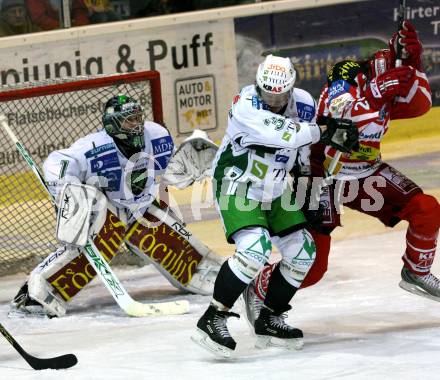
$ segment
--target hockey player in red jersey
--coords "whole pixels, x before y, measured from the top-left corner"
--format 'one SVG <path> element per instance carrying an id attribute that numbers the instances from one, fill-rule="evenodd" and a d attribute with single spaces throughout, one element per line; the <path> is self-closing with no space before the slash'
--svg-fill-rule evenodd
<path id="1" fill-rule="evenodd" d="M 440 219 L 440 205 L 434 197 L 423 193 L 422 189 L 411 180 L 381 159 L 380 143 L 388 129 L 391 120 L 419 117 L 431 109 L 431 90 L 421 64 L 422 45 L 412 24 L 406 20 L 401 30 L 390 40 L 389 49 L 379 50 L 369 60 L 358 62 L 348 60 L 337 63 L 328 73 L 328 82 L 321 94 L 318 106 L 318 118 L 337 117 L 350 119 L 357 124 L 359 131 L 359 149 L 355 152 L 342 155 L 335 170 L 335 179 L 346 182 L 340 187 L 342 198 L 334 196 L 335 186 L 330 185 L 321 191 L 320 204 L 325 207 L 320 225 L 309 229 L 317 246 L 317 254 L 314 264 L 303 281 L 302 288 L 316 284 L 326 273 L 331 240 L 330 233 L 340 224 L 339 199 L 351 199 L 343 204 L 350 208 L 377 218 L 386 226 L 393 227 L 403 220 L 409 221 L 406 237 L 406 249 L 403 255 L 400 287 L 411 292 L 440 302 L 440 280 L 430 272 L 435 255 Z M 254 286 L 250 285 L 244 294 L 248 317 L 252 323 L 259 311 L 271 273 L 277 264 L 266 266 L 255 281 Z M 314 145 L 311 152 L 312 174 L 319 177 L 324 176 L 332 157 L 337 153 L 333 148 Z M 397 38 L 403 49 L 402 66 L 395 68 Z M 358 187 L 357 195 L 349 197 L 349 192 Z"/>

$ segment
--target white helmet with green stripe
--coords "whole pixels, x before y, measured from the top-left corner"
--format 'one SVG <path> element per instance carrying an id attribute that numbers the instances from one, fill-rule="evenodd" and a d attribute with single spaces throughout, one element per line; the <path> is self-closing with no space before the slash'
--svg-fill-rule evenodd
<path id="1" fill-rule="evenodd" d="M 287 104 L 296 79 L 296 72 L 290 59 L 272 55 L 267 55 L 263 63 L 260 64 L 257 71 L 256 80 L 257 90 L 263 102 L 270 106 L 272 108 L 281 108 Z"/>

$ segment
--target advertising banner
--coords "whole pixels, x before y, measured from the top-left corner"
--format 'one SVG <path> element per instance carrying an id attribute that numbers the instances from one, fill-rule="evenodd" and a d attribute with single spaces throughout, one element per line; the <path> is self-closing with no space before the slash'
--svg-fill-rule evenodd
<path id="1" fill-rule="evenodd" d="M 233 19 L 212 21 L 202 21 L 195 23 L 142 28 L 138 27 L 128 31 L 117 31 L 117 23 L 109 33 L 108 27 L 104 33 L 93 33 L 83 36 L 79 32 L 77 38 L 60 32 L 61 39 L 48 38 L 46 42 L 41 36 L 35 37 L 42 41 L 34 44 L 29 37 L 29 44 L 0 48 L 1 57 L 9 57 L 0 65 L 0 81 L 2 85 L 72 76 L 120 73 L 148 70 L 158 70 L 161 75 L 163 109 L 165 123 L 176 139 L 188 136 L 196 128 L 208 131 L 213 139 L 219 139 L 222 134 L 217 132 L 225 127 L 229 103 L 236 91 L 236 72 Z M 50 123 L 44 123 L 43 128 L 50 128 Z M 39 128 L 33 124 L 32 128 Z M 221 88 L 216 87 L 221 83 Z"/>
<path id="2" fill-rule="evenodd" d="M 327 6 L 318 8 L 297 10 L 251 17 L 235 18 L 238 79 L 240 87 L 254 82 L 257 66 L 265 55 L 272 53 L 292 58 L 297 72 L 296 86 L 307 90 L 317 97 L 325 81 L 327 70 L 337 61 L 343 59 L 364 59 L 378 49 L 387 47 L 390 37 L 397 29 L 398 1 L 388 1 L 374 0 Z M 430 80 L 433 94 L 433 105 L 440 105 L 440 2 L 436 0 L 407 0 L 407 18 L 415 25 L 424 48 L 423 57 L 424 68 Z"/>

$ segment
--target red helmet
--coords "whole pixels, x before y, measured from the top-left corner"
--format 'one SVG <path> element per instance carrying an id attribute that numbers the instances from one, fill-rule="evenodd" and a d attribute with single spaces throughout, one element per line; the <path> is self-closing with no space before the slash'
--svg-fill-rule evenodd
<path id="1" fill-rule="evenodd" d="M 388 49 L 382 49 L 375 52 L 369 63 L 371 74 L 371 79 L 376 77 L 382 74 L 386 71 L 395 66 L 395 63 L 391 51 Z"/>

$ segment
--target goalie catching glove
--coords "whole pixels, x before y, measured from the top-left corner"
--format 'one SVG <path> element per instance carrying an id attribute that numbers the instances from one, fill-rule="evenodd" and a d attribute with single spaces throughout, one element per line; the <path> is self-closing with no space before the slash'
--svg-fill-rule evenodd
<path id="1" fill-rule="evenodd" d="M 210 176 L 212 163 L 218 149 L 217 145 L 209 138 L 206 132 L 196 129 L 179 147 L 169 162 L 167 169 L 162 179 L 162 183 L 176 187 L 179 189 L 183 189 L 191 185 L 195 182 Z"/>

